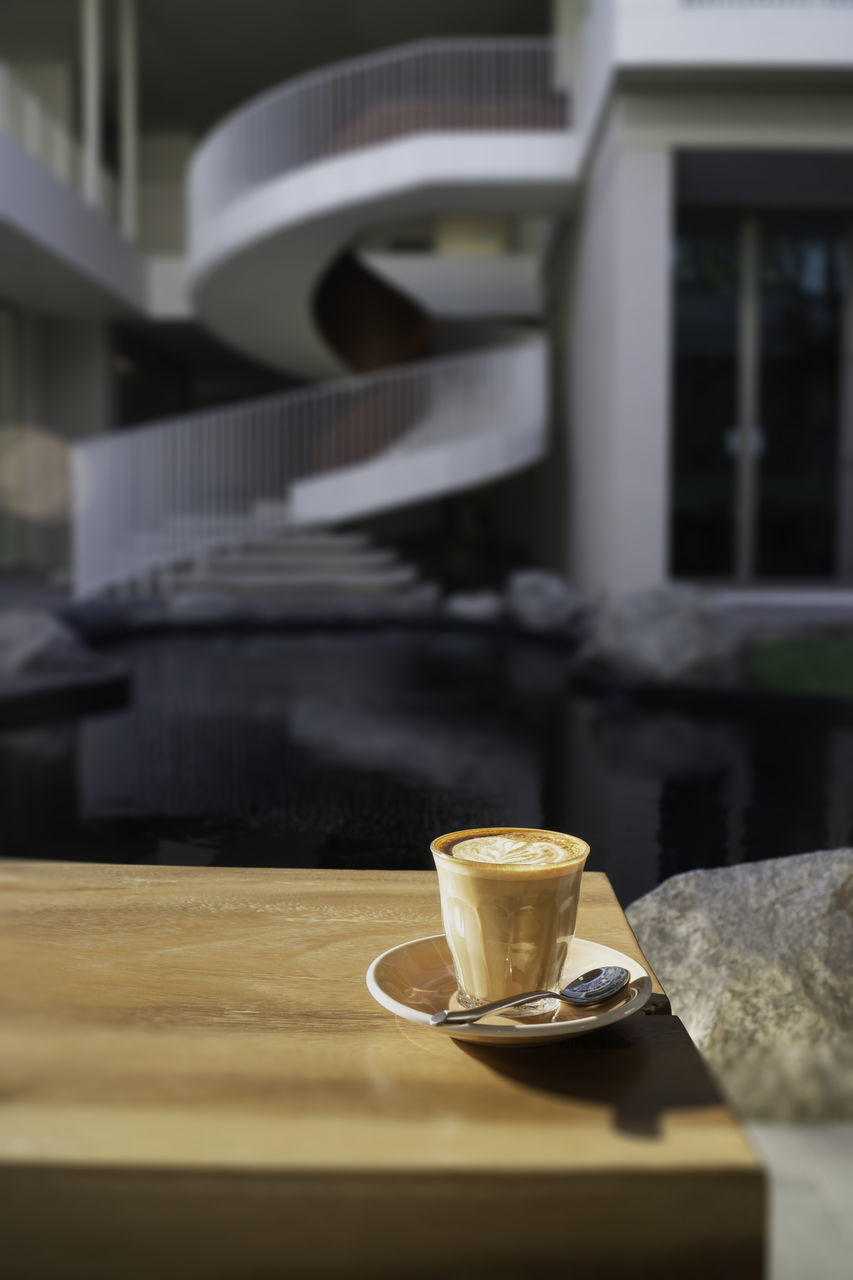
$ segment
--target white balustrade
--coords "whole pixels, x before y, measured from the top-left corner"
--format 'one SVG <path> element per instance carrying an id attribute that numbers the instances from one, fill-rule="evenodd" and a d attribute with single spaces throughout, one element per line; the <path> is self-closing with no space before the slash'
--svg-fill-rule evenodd
<path id="1" fill-rule="evenodd" d="M 0 63 L 0 130 L 9 133 L 32 155 L 41 162 L 58 181 L 79 191 L 82 187 L 82 165 L 79 145 L 73 134 L 45 108 L 39 98 L 27 87 L 7 64 Z M 101 169 L 99 185 L 101 194 L 100 202 L 103 213 L 112 223 L 116 221 L 115 179 L 107 170 Z"/>
<path id="2" fill-rule="evenodd" d="M 368 462 L 390 456 L 410 470 L 409 489 L 418 492 L 417 469 L 426 453 L 483 440 L 494 457 L 496 441 L 534 434 L 533 454 L 545 451 L 545 340 L 537 336 L 503 347 L 403 367 L 142 426 L 76 443 L 72 449 L 73 575 L 75 594 L 81 599 L 114 587 L 144 582 L 153 573 L 200 560 L 218 548 L 241 545 L 292 521 L 287 499 L 301 480 L 336 472 L 345 484 L 348 468 L 356 476 Z M 451 464 L 446 491 L 456 488 Z"/>
<path id="3" fill-rule="evenodd" d="M 190 177 L 190 216 L 192 229 L 212 210 L 265 182 L 290 171 L 340 154 L 414 133 L 445 131 L 561 130 L 569 127 L 568 95 L 554 85 L 560 43 L 552 37 L 427 40 L 359 58 L 298 77 L 256 99 L 215 130 L 196 154 Z"/>

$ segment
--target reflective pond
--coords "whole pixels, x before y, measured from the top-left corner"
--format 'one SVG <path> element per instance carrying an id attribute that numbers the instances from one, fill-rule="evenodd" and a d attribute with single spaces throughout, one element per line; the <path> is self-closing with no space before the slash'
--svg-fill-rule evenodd
<path id="1" fill-rule="evenodd" d="M 593 846 L 588 868 L 607 871 L 624 906 L 677 871 L 853 844 L 853 728 L 820 718 L 793 719 L 788 701 L 760 717 L 728 719 L 583 697 L 570 689 L 571 657 L 553 644 L 492 633 L 404 629 L 395 630 L 152 637 L 117 645 L 109 652 L 132 670 L 133 697 L 125 708 L 72 721 L 0 733 L 0 815 L 5 856 L 140 863 L 427 869 L 432 835 L 472 825 L 544 826 L 580 834 Z"/>

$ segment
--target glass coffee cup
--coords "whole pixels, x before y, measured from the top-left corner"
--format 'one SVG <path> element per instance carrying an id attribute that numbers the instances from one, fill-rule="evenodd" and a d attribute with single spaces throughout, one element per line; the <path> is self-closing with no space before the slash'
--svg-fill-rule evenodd
<path id="1" fill-rule="evenodd" d="M 582 872 L 590 848 L 586 842 L 568 834 L 538 829 L 502 827 L 469 829 L 439 836 L 430 844 L 438 874 L 444 930 L 453 961 L 459 1004 L 469 1008 L 536 989 L 556 989 L 574 936 Z M 557 1007 L 558 1002 L 542 1000 L 515 1008 L 514 1015 L 545 1013 Z"/>

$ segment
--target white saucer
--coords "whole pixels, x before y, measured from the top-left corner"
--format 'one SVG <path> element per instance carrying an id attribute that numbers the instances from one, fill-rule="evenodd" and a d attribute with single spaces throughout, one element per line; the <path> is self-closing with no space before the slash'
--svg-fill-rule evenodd
<path id="1" fill-rule="evenodd" d="M 563 1004 L 552 1014 L 536 1019 L 514 1020 L 512 1011 L 490 1016 L 468 1026 L 430 1026 L 429 1019 L 432 1014 L 446 1008 L 460 1008 L 455 999 L 456 984 L 449 950 L 444 934 L 404 942 L 382 954 L 371 963 L 366 976 L 368 989 L 377 1002 L 391 1012 L 430 1031 L 473 1043 L 501 1044 L 509 1047 L 540 1044 L 586 1033 L 628 1017 L 643 1008 L 651 994 L 651 980 L 645 969 L 634 959 L 607 946 L 575 937 L 558 985 L 563 986 L 588 969 L 609 965 L 621 965 L 630 972 L 629 984 L 601 1008 L 585 1009 Z"/>

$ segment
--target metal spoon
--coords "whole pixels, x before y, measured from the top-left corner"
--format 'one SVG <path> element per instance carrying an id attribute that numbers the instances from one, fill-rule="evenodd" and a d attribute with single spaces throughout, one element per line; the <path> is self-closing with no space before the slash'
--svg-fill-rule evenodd
<path id="1" fill-rule="evenodd" d="M 456 1025 L 470 1024 L 489 1014 L 537 1000 L 558 998 L 573 1006 L 583 1006 L 601 1003 L 616 994 L 628 983 L 630 975 L 628 970 L 620 966 L 604 966 L 586 971 L 559 991 L 545 990 L 530 991 L 479 1006 L 468 1010 L 450 1011 L 446 1009 L 431 1015 L 429 1022 L 431 1026 Z"/>

